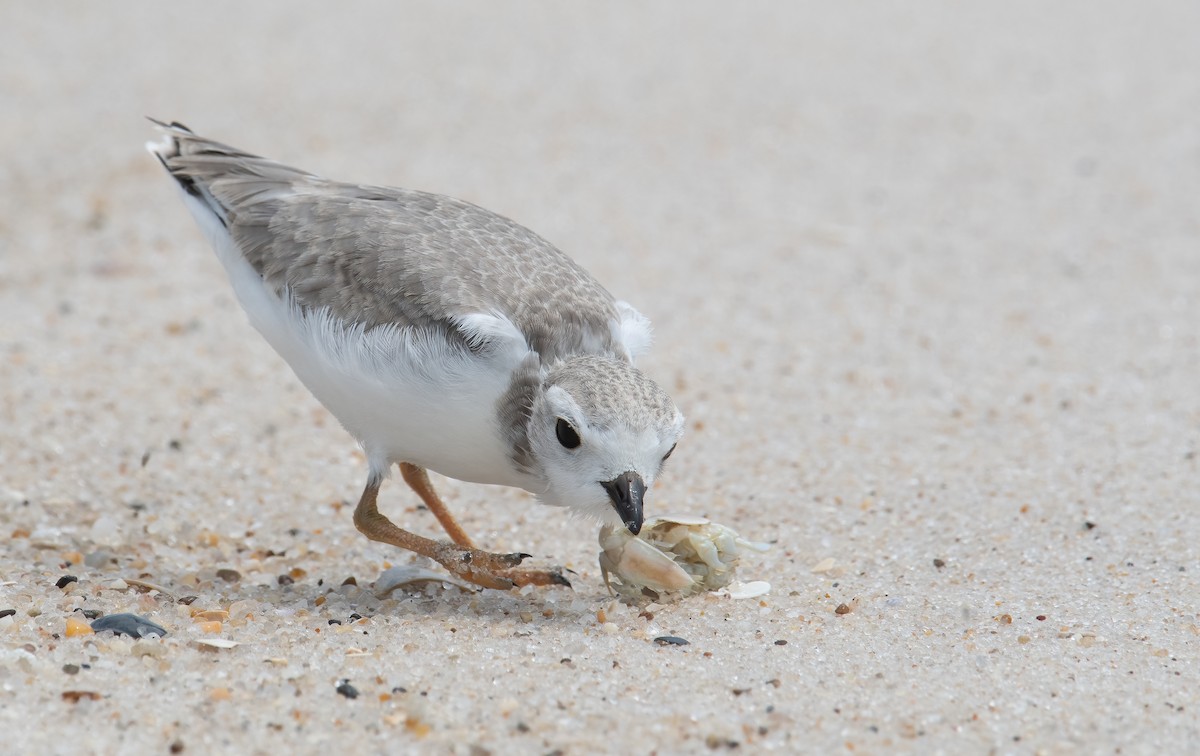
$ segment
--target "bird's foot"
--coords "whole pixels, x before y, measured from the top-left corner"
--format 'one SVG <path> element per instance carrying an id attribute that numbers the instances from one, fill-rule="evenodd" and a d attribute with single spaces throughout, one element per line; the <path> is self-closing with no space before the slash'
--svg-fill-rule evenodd
<path id="1" fill-rule="evenodd" d="M 563 574 L 562 568 L 555 568 L 545 569 L 516 569 L 503 572 L 501 576 L 512 581 L 517 586 L 531 585 L 540 586 L 559 586 L 568 588 L 572 587 L 571 583 Z"/>
<path id="2" fill-rule="evenodd" d="M 546 586 L 554 585 L 570 587 L 570 583 L 562 574 L 561 569 L 518 569 L 519 565 L 531 555 L 522 553 L 499 554 L 442 542 L 432 557 L 460 578 L 484 587 L 502 590 L 507 590 L 517 586 L 531 585 Z"/>

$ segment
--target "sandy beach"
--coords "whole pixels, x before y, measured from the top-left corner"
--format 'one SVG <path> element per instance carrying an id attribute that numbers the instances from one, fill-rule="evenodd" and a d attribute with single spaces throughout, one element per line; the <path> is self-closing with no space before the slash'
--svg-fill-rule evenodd
<path id="1" fill-rule="evenodd" d="M 1200 44 L 1200 6 L 1184 3 L 859 4 L 491 3 L 13 4 L 0 6 L 0 751 L 17 754 L 586 753 L 1157 754 L 1200 750 Z M 480 545 L 571 569 L 574 588 L 468 592 L 438 581 L 380 596 L 375 581 L 412 555 L 364 539 L 350 519 L 367 472 L 363 452 L 245 320 L 223 270 L 144 143 L 157 137 L 144 116 L 181 121 L 204 135 L 332 178 L 421 189 L 466 199 L 519 221 L 551 241 L 654 321 L 655 347 L 639 365 L 670 391 L 687 418 L 686 435 L 647 500 L 647 514 L 691 513 L 723 523 L 772 548 L 745 556 L 738 576 L 771 583 L 770 593 L 746 600 L 711 594 L 643 607 L 609 596 L 597 565 L 597 526 L 515 490 L 435 479 L 450 507 Z M 402 527 L 440 538 L 437 523 L 396 476 L 383 486 L 379 506 Z M 89 632 L 91 619 L 129 611 L 166 628 L 163 639 Z"/>

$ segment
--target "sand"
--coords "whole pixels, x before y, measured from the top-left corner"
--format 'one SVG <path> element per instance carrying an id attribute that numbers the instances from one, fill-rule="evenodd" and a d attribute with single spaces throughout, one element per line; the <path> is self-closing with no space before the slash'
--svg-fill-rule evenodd
<path id="1" fill-rule="evenodd" d="M 726 750 L 837 753 L 1182 753 L 1200 747 L 1200 515 L 1200 214 L 1199 7 L 1189 3 L 1020 3 L 975 10 L 954 3 L 857 5 L 533 4 L 35 4 L 0 6 L 0 611 L 1 749 L 13 753 L 682 753 Z M 642 611 L 609 598 L 596 563 L 596 527 L 510 490 L 436 480 L 477 541 L 573 569 L 574 590 L 466 593 L 439 583 L 378 599 L 371 583 L 409 556 L 360 537 L 350 515 L 366 475 L 362 453 L 244 320 L 221 269 L 143 142 L 155 136 L 142 115 L 179 120 L 212 137 L 333 177 L 427 189 L 471 200 L 523 222 L 560 246 L 656 323 L 657 346 L 642 366 L 669 388 L 688 417 L 688 432 L 649 501 L 650 510 L 704 514 L 774 548 L 745 558 L 739 574 L 773 586 L 758 600 L 702 596 Z M 139 613 L 169 630 L 163 640 L 68 634 L 84 613 Z M 380 506 L 400 524 L 433 535 L 437 525 L 397 479 L 384 486 Z"/>

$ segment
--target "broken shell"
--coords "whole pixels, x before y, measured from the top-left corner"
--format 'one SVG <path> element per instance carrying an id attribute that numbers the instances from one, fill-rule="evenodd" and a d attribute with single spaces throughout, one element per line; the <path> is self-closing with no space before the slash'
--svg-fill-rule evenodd
<path id="1" fill-rule="evenodd" d="M 386 598 L 397 588 L 415 585 L 420 583 L 435 582 L 452 584 L 470 592 L 475 592 L 475 587 L 456 577 L 412 565 L 398 565 L 389 568 L 382 573 L 373 586 L 376 596 L 381 599 Z"/>
<path id="2" fill-rule="evenodd" d="M 215 649 L 229 649 L 239 646 L 240 642 L 232 640 L 219 638 L 204 638 L 200 639 L 196 639 L 192 642 L 199 647 Z"/>
<path id="3" fill-rule="evenodd" d="M 649 519 L 643 525 L 640 536 L 634 536 L 625 529 L 606 526 L 600 530 L 599 541 L 602 549 L 599 559 L 602 575 L 610 590 L 630 600 L 677 598 L 723 588 L 732 582 L 737 564 L 744 549 L 764 551 L 770 546 L 745 540 L 731 529 L 701 517 L 672 515 Z"/>

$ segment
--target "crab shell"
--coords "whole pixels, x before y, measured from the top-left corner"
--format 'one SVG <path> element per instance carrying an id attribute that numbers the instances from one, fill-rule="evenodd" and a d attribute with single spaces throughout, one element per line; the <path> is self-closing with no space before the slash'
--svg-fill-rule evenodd
<path id="1" fill-rule="evenodd" d="M 631 600 L 659 600 L 683 597 L 705 591 L 716 591 L 730 584 L 743 549 L 765 551 L 769 545 L 746 541 L 730 528 L 697 516 L 669 515 L 646 520 L 638 537 L 624 529 L 606 526 L 601 529 L 599 562 L 604 579 L 611 591 Z"/>

